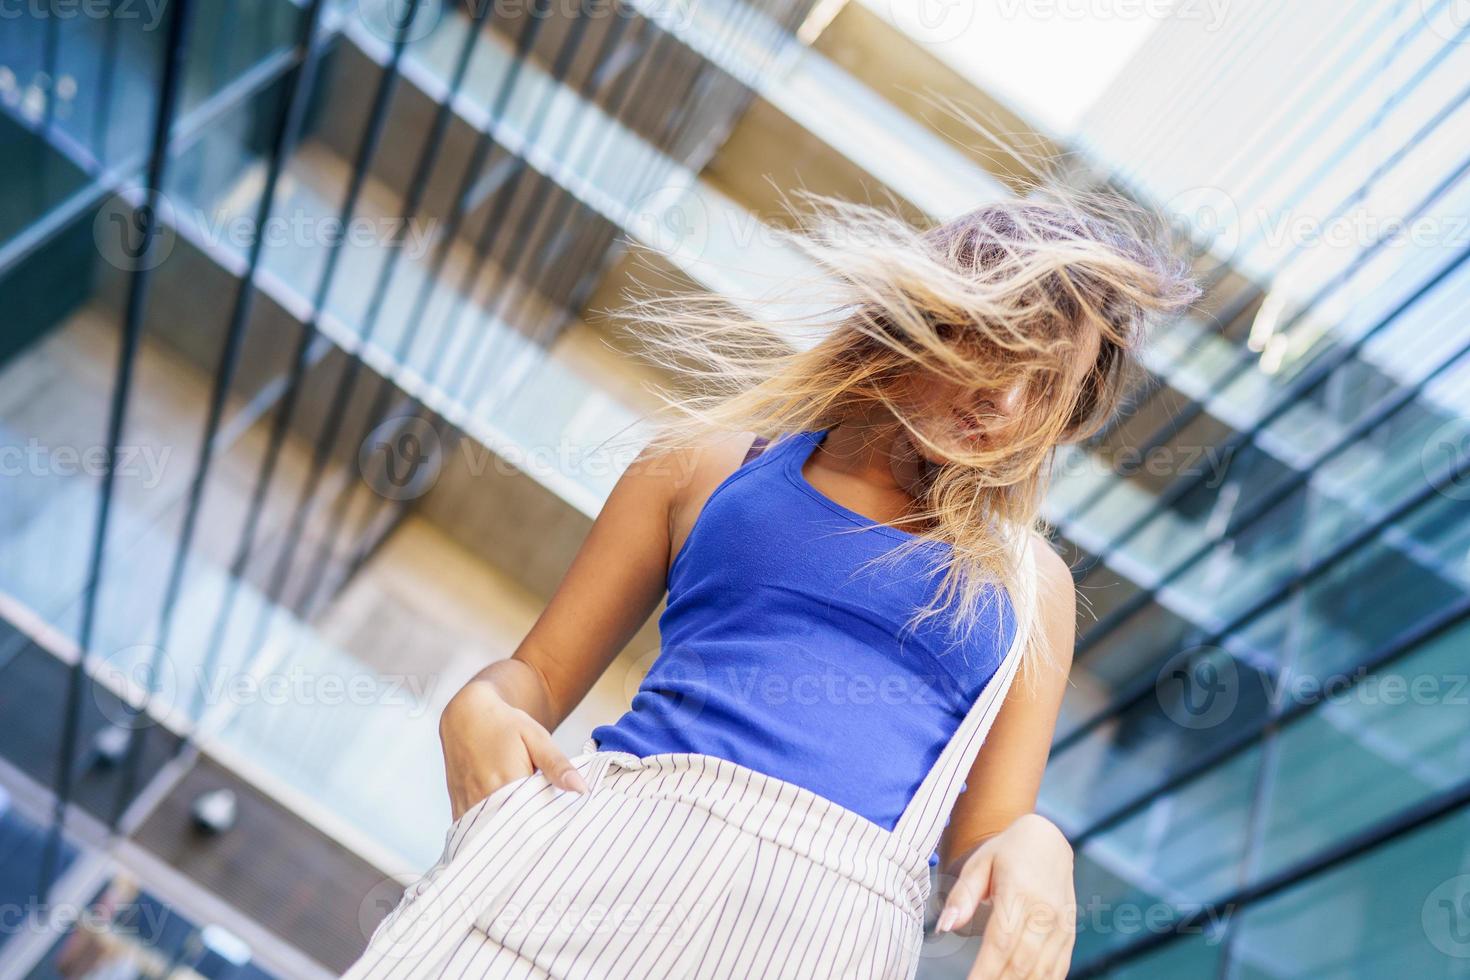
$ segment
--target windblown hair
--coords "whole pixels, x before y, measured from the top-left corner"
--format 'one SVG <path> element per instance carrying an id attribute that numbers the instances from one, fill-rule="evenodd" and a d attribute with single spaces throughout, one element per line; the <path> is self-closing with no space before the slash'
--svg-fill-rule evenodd
<path id="1" fill-rule="evenodd" d="M 808 218 L 788 237 L 819 272 L 817 283 L 802 282 L 821 298 L 816 305 L 786 296 L 736 304 L 719 296 L 644 296 L 623 314 L 651 357 L 676 373 L 677 388 L 663 393 L 670 415 L 654 442 L 666 448 L 687 447 L 718 433 L 752 432 L 769 439 L 829 428 L 882 407 L 907 433 L 910 445 L 927 447 L 948 462 L 929 468 L 913 513 L 893 524 L 915 536 L 894 555 L 938 540 L 942 575 L 932 603 L 916 611 L 914 624 L 944 612 L 957 633 L 964 634 L 999 588 L 1009 595 L 1023 629 L 1034 614 L 1035 590 L 1026 565 L 1055 448 L 1095 433 L 1120 406 L 1133 362 L 1151 320 L 1180 312 L 1198 295 L 1185 264 L 1168 251 L 1163 225 L 1152 214 L 1115 196 L 1042 186 L 1028 196 L 986 204 L 926 231 L 871 207 L 807 197 Z M 944 438 L 943 421 L 924 417 L 912 398 L 916 385 L 947 383 L 966 393 L 1006 392 L 1021 384 L 1024 409 L 996 427 L 1002 438 L 972 444 Z M 1094 331 L 1101 341 L 1080 385 L 1060 383 L 1082 350 L 1090 353 Z"/>

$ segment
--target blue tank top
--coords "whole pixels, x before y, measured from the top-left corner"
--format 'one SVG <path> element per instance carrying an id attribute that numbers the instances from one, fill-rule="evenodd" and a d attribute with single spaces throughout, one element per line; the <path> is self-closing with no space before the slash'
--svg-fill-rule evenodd
<path id="1" fill-rule="evenodd" d="M 966 640 L 958 643 L 943 616 L 911 628 L 913 613 L 929 602 L 940 579 L 933 562 L 942 543 L 928 542 L 917 552 L 875 563 L 912 536 L 841 506 L 811 486 L 802 469 L 825 433 L 806 433 L 779 440 L 733 473 L 712 493 L 669 570 L 667 608 L 659 620 L 662 648 L 626 714 L 591 733 L 601 749 L 643 756 L 665 753 L 705 753 L 806 788 L 891 830 L 1008 650 L 1014 626 L 1009 603 L 998 589 Z"/>

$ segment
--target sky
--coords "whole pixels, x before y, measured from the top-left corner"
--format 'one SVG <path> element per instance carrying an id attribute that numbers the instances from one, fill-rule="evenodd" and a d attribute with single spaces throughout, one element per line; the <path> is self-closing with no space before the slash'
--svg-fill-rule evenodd
<path id="1" fill-rule="evenodd" d="M 1171 5 L 1170 0 L 859 0 L 1042 129 L 1062 138 L 1071 134 L 1083 114 L 1145 40 Z"/>

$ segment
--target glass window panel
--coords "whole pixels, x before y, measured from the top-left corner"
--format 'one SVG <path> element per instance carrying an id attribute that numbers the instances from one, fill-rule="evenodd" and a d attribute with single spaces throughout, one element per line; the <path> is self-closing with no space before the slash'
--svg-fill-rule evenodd
<path id="1" fill-rule="evenodd" d="M 112 4 L 113 16 L 97 16 L 104 4 L 62 11 L 54 20 L 44 15 L 45 5 L 31 4 L 8 18 L 0 40 L 0 63 L 12 71 L 31 117 L 49 120 L 51 136 L 77 161 L 95 169 L 98 160 L 112 165 L 129 159 L 139 168 L 150 143 L 167 21 L 165 5 Z M 227 0 L 205 0 L 197 4 L 189 38 L 180 107 L 181 114 L 188 114 L 292 42 L 301 10 L 289 3 L 244 4 Z M 46 39 L 55 40 L 56 96 L 48 108 L 46 95 L 54 89 L 47 81 Z"/>
<path id="2" fill-rule="evenodd" d="M 1059 450 L 1055 466 L 1054 476 L 1047 498 L 1048 516 L 1055 521 L 1070 515 L 1078 506 L 1088 500 L 1114 477 L 1107 460 L 1099 453 L 1076 446 L 1067 446 Z"/>
<path id="3" fill-rule="evenodd" d="M 1202 910 L 1236 886 L 1245 842 L 1250 788 L 1259 762 L 1258 754 L 1252 749 L 1177 792 L 1158 799 L 1139 815 L 1085 845 L 1077 861 L 1079 929 L 1075 964 L 1080 966 L 1106 951 L 1135 942 L 1140 934 L 1168 927 L 1179 918 Z"/>
<path id="4" fill-rule="evenodd" d="M 1155 496 L 1131 480 L 1117 479 L 1088 509 L 1078 516 L 1089 532 L 1085 539 L 1090 547 L 1104 548 L 1110 545 L 1119 532 L 1150 514 L 1156 503 Z"/>
<path id="5" fill-rule="evenodd" d="M 1264 811 L 1260 851 L 1252 874 L 1265 877 L 1462 780 L 1470 753 L 1470 690 L 1464 652 L 1470 642 L 1470 624 L 1445 632 L 1414 654 L 1370 676 L 1353 675 L 1353 686 L 1331 685 L 1327 702 L 1281 731 Z"/>
<path id="6" fill-rule="evenodd" d="M 1108 972 L 1108 980 L 1201 980 L 1213 980 L 1218 976 L 1222 945 L 1221 937 L 1202 931 L 1199 935 L 1186 936 L 1170 942 L 1158 950 Z"/>
<path id="7" fill-rule="evenodd" d="M 1228 525 L 1230 520 L 1293 476 L 1294 472 L 1271 456 L 1249 445 L 1229 456 L 1219 444 L 1198 444 L 1179 440 L 1168 448 L 1178 456 L 1179 478 L 1193 483 L 1193 487 L 1171 506 L 1160 511 L 1131 536 L 1117 543 L 1117 548 L 1133 563 L 1144 565 L 1163 577 Z"/>
<path id="8" fill-rule="evenodd" d="M 232 980 L 270 980 L 275 976 L 254 963 L 254 953 L 243 940 L 216 924 L 192 922 L 177 909 L 151 895 L 129 876 L 119 874 L 88 903 L 85 916 L 75 923 L 28 975 L 31 980 L 59 980 L 72 977 L 103 978 L 161 977 L 180 978 L 228 978 Z"/>
<path id="9" fill-rule="evenodd" d="M 1426 577 L 1445 582 L 1464 591 L 1470 591 L 1470 509 L 1465 502 L 1470 496 L 1470 477 L 1466 477 L 1431 500 L 1403 522 L 1407 543 L 1415 548 L 1415 558 L 1427 566 Z"/>
<path id="10" fill-rule="evenodd" d="M 1331 497 L 1340 503 L 1338 510 L 1348 509 L 1354 513 L 1327 512 L 1308 528 L 1314 551 L 1319 551 L 1349 529 L 1388 511 L 1410 496 L 1423 491 L 1429 478 L 1447 471 L 1454 459 L 1430 456 L 1429 444 L 1445 431 L 1447 416 L 1428 403 L 1417 402 L 1400 411 L 1345 453 L 1320 468 L 1313 478 L 1313 488 L 1319 498 Z"/>
<path id="11" fill-rule="evenodd" d="M 1429 291 L 1380 335 L 1365 345 L 1362 362 L 1402 383 L 1419 379 L 1459 349 L 1470 336 L 1462 312 L 1470 300 L 1470 280 L 1463 276 L 1450 276 Z M 1353 403 L 1346 403 L 1343 410 L 1351 410 Z"/>
<path id="12" fill-rule="evenodd" d="M 1088 555 L 1085 567 L 1089 570 L 1076 584 L 1079 607 L 1079 626 L 1085 632 L 1096 622 L 1109 616 L 1121 606 L 1133 599 L 1140 591 L 1139 586 L 1110 566 Z"/>
<path id="13" fill-rule="evenodd" d="M 1212 319 L 1187 314 L 1163 325 L 1158 333 L 1150 338 L 1150 343 L 1143 355 L 1150 369 L 1158 374 L 1166 375 L 1172 366 L 1193 356 L 1206 336 L 1215 334 L 1220 326 Z M 1217 298 L 1212 295 L 1209 300 Z"/>
<path id="14" fill-rule="evenodd" d="M 1227 620 L 1240 614 L 1263 596 L 1334 549 L 1373 519 L 1373 512 L 1357 501 L 1340 499 L 1333 476 L 1315 475 L 1309 488 L 1294 494 L 1180 577 L 1174 587 Z M 1363 546 L 1378 561 L 1371 573 L 1374 591 L 1415 593 L 1414 583 L 1427 573 L 1416 551 L 1400 546 L 1398 529 Z M 1448 498 L 1434 498 L 1401 527 L 1419 542 L 1463 533 L 1469 521 L 1462 508 L 1447 507 Z M 1419 453 L 1407 454 L 1398 450 L 1399 442 L 1391 454 L 1385 454 L 1376 470 L 1381 491 L 1401 498 L 1424 490 L 1423 461 Z M 1333 569 L 1323 586 L 1315 583 L 1306 590 L 1330 595 L 1353 572 Z M 1445 602 L 1445 589 L 1432 587 L 1418 592 L 1418 597 Z M 1347 568 L 1362 572 L 1363 562 L 1355 555 L 1346 560 Z"/>
<path id="15" fill-rule="evenodd" d="M 1299 204 L 1325 182 L 1329 191 L 1340 197 L 1362 185 L 1363 169 L 1347 167 L 1354 151 L 1371 141 L 1388 85 L 1399 85 L 1433 53 L 1437 33 L 1427 29 L 1426 18 L 1392 17 L 1393 12 L 1379 8 L 1374 12 L 1390 14 L 1386 22 L 1373 16 L 1375 27 L 1368 32 L 1372 39 L 1348 54 L 1343 64 L 1338 65 L 1333 93 L 1339 97 L 1304 112 L 1305 119 L 1292 121 L 1298 125 L 1309 124 L 1305 141 L 1293 144 L 1294 151 L 1264 174 L 1260 203 L 1276 213 Z"/>
<path id="16" fill-rule="evenodd" d="M 1189 645 L 1188 638 L 1197 633 L 1193 625 L 1156 603 L 1150 602 L 1107 633 L 1081 657 L 1074 661 L 1072 680 L 1065 696 L 1057 730 L 1058 736 L 1064 736 L 1075 726 L 1118 699 L 1121 695 L 1158 669 L 1160 651 L 1182 649 Z"/>
<path id="17" fill-rule="evenodd" d="M 1470 416 L 1470 358 L 1461 357 L 1451 368 L 1432 380 L 1425 390 L 1425 399 L 1433 404 L 1444 408 L 1445 414 L 1462 421 Z M 1444 434 L 1452 436 L 1457 432 L 1453 426 Z"/>
<path id="18" fill-rule="evenodd" d="M 1044 808 L 1072 830 L 1080 829 L 1149 792 L 1165 780 L 1198 766 L 1201 757 L 1235 741 L 1241 730 L 1255 729 L 1265 719 L 1272 690 L 1270 680 L 1258 669 L 1219 650 L 1203 650 L 1190 657 L 1178 655 L 1155 672 L 1160 679 L 1148 696 L 1051 758 L 1043 783 L 1041 798 Z"/>
<path id="19" fill-rule="evenodd" d="M 1470 814 L 1460 812 L 1399 839 L 1384 844 L 1327 873 L 1312 878 L 1244 912 L 1231 951 L 1231 980 L 1380 980 L 1387 977 L 1427 980 L 1464 977 L 1470 944 Z"/>
<path id="20" fill-rule="evenodd" d="M 255 668 L 269 678 L 304 678 L 308 684 L 326 683 L 352 696 L 325 698 L 256 698 L 240 705 L 219 735 L 222 743 L 360 831 L 411 867 L 431 864 L 438 844 L 422 828 L 448 825 L 448 802 L 442 791 L 442 773 L 423 763 L 435 750 L 438 714 L 449 694 L 430 677 L 384 675 L 331 644 L 304 625 L 293 624 L 288 628 L 295 634 L 278 641 L 290 654 L 276 663 Z M 386 800 L 381 788 L 385 772 L 401 790 Z"/>
<path id="21" fill-rule="evenodd" d="M 1324 677 L 1351 670 L 1408 628 L 1462 597 L 1465 587 L 1422 563 L 1434 552 L 1411 551 L 1404 547 L 1410 543 L 1399 531 L 1379 537 L 1337 563 L 1329 571 L 1291 592 L 1286 601 L 1271 608 L 1241 631 L 1241 640 L 1254 649 L 1294 651 L 1294 672 L 1311 677 Z M 1438 498 L 1414 516 L 1431 522 L 1422 533 L 1460 529 L 1470 517 L 1456 501 Z M 1371 610 L 1372 615 L 1360 615 L 1360 610 Z"/>
<path id="22" fill-rule="evenodd" d="M 0 171 L 7 175 L 0 183 L 0 247 L 7 244 L 30 225 L 85 185 L 86 180 L 82 169 L 50 146 L 38 135 L 6 113 L 0 112 Z M 7 328 L 0 337 L 0 360 L 19 347 L 23 325 L 7 317 Z M 6 293 L 16 292 L 12 285 Z M 0 66 L 5 63 L 0 55 Z"/>
<path id="23" fill-rule="evenodd" d="M 1228 623 L 1278 585 L 1302 560 L 1293 534 L 1301 525 L 1307 497 L 1304 490 L 1290 494 L 1287 498 L 1195 562 L 1169 585 L 1169 590 L 1176 603 L 1206 610 L 1213 621 L 1221 625 Z"/>
<path id="24" fill-rule="evenodd" d="M 28 933 L 19 917 L 36 907 L 36 886 L 40 880 L 43 856 L 49 834 L 49 829 L 18 814 L 7 791 L 0 786 L 0 908 L 6 910 L 6 927 L 0 930 L 0 958 L 4 957 L 5 944 Z M 78 855 L 70 841 L 62 839 L 61 870 L 69 868 Z"/>

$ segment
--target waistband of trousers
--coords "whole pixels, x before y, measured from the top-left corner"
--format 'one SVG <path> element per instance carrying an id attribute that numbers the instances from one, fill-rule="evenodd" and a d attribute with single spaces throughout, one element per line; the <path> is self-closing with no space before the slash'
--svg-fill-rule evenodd
<path id="1" fill-rule="evenodd" d="M 884 897 L 922 921 L 929 888 L 929 856 L 882 826 L 805 788 L 713 756 L 690 753 L 670 753 L 640 757 L 628 753 L 597 750 L 590 740 L 586 754 L 575 761 L 594 794 L 601 790 L 639 798 L 666 799 L 693 806 L 746 833 L 789 850 Z"/>

